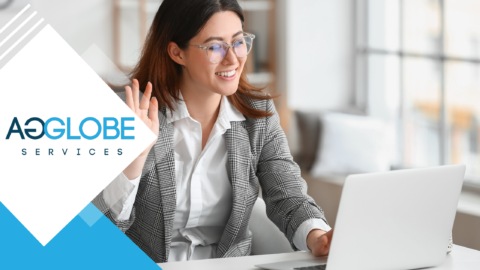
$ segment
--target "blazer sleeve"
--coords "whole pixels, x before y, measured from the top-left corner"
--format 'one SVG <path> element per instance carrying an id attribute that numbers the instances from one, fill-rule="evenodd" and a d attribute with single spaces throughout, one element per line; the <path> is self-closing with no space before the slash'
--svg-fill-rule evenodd
<path id="1" fill-rule="evenodd" d="M 131 227 L 135 220 L 135 206 L 132 207 L 132 210 L 130 216 L 127 220 L 120 220 L 116 219 L 116 217 L 112 212 L 112 211 L 104 200 L 103 191 L 101 193 L 96 196 L 92 202 L 103 214 L 109 218 L 112 223 L 113 223 L 124 233 Z"/>
<path id="2" fill-rule="evenodd" d="M 266 101 L 266 110 L 273 113 L 272 116 L 264 118 L 265 124 L 265 138 L 260 154 L 257 166 L 257 176 L 262 189 L 262 196 L 266 203 L 267 215 L 285 235 L 295 251 L 300 250 L 293 244 L 293 237 L 298 228 L 305 220 L 318 218 L 323 220 L 328 224 L 325 218 L 323 211 L 307 193 L 307 185 L 305 181 L 301 176 L 299 166 L 294 162 L 290 152 L 285 134 L 280 125 L 279 117 L 272 100 Z"/>
<path id="3" fill-rule="evenodd" d="M 124 233 L 131 227 L 135 220 L 135 214 L 136 210 L 134 205 L 132 208 L 131 213 L 128 219 L 117 219 L 117 215 L 112 210 L 106 202 L 104 198 L 104 190 L 96 196 L 92 202 L 102 213 L 110 219 L 112 223 L 113 223 Z M 126 95 L 125 91 L 116 93 L 122 101 L 126 103 Z M 139 99 L 141 100 L 142 96 L 143 96 L 142 92 L 139 92 Z M 144 175 L 145 167 L 142 172 L 142 176 Z"/>
<path id="4" fill-rule="evenodd" d="M 136 208 L 133 204 L 130 215 L 128 219 L 117 219 L 118 215 L 114 212 L 119 212 L 118 210 L 114 211 L 105 200 L 104 189 L 101 193 L 96 196 L 92 202 L 95 206 L 117 226 L 121 231 L 125 233 L 133 224 L 135 220 L 136 216 Z M 154 169 L 155 164 L 154 161 L 154 153 L 153 148 L 149 153 L 145 164 L 143 168 L 141 173 L 140 178 L 144 176 Z M 119 202 L 125 202 L 129 198 L 122 198 Z M 136 188 L 141 184 L 141 181 L 139 182 Z M 121 205 L 119 208 L 120 209 L 124 208 Z M 136 190 L 132 191 L 136 194 Z M 130 196 L 129 193 L 125 195 Z"/>

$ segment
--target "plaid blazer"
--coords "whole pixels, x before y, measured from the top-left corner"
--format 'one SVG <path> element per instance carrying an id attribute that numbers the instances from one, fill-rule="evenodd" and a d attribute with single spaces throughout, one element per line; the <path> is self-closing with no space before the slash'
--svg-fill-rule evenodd
<path id="1" fill-rule="evenodd" d="M 258 119 L 248 118 L 244 121 L 231 122 L 231 128 L 225 132 L 228 160 L 228 172 L 233 191 L 233 201 L 231 213 L 218 245 L 214 249 L 216 258 L 246 256 L 250 254 L 252 241 L 248 226 L 251 212 L 258 196 L 260 184 L 268 218 L 283 232 L 294 250 L 298 250 L 293 243 L 293 235 L 303 221 L 314 218 L 325 219 L 323 211 L 307 193 L 307 186 L 305 180 L 301 178 L 299 166 L 292 159 L 284 132 L 280 126 L 279 119 L 272 100 L 263 100 L 249 99 L 248 104 L 253 108 L 273 112 L 273 116 Z M 142 174 L 132 213 L 127 221 L 116 221 L 103 199 L 103 191 L 92 201 L 101 211 L 154 261 L 158 263 L 167 261 L 170 249 L 173 222 L 176 208 L 176 189 L 173 134 L 173 124 L 166 122 L 166 108 L 164 107 L 158 112 L 160 124 L 158 140 L 149 153 Z M 120 92 L 119 96 L 125 103 L 126 97 L 125 92 Z"/>

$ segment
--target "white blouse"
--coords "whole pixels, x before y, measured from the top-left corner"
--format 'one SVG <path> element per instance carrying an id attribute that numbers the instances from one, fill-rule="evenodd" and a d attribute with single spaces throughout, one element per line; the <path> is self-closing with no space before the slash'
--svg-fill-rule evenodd
<path id="1" fill-rule="evenodd" d="M 224 133 L 231 128 L 230 121 L 244 121 L 245 117 L 228 100 L 224 95 L 221 101 L 219 114 L 204 149 L 202 151 L 202 133 L 201 124 L 190 116 L 184 101 L 178 101 L 176 111 L 167 113 L 167 123 L 173 123 L 174 131 L 174 143 L 176 190 L 177 196 L 176 209 L 173 226 L 171 246 L 168 261 L 181 261 L 213 258 L 215 246 L 219 243 L 222 234 L 229 218 L 232 206 L 232 187 L 228 178 L 227 167 L 227 152 Z M 104 191 L 104 199 L 109 206 L 117 205 L 111 209 L 117 220 L 127 220 L 131 213 L 138 188 L 140 177 L 129 181 L 122 172 Z M 299 250 L 309 251 L 305 241 L 310 230 L 317 228 L 326 231 L 331 229 L 322 219 L 312 219 L 304 222 L 294 234 L 294 244 Z M 118 209 L 118 200 L 123 209 Z"/>

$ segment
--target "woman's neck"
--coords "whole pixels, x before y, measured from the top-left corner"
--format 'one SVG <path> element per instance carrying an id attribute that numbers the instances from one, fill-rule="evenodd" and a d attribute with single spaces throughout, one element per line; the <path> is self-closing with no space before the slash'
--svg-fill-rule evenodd
<path id="1" fill-rule="evenodd" d="M 222 97 L 221 95 L 194 85 L 195 84 L 181 84 L 180 89 L 184 101 L 187 107 L 190 116 L 201 124 L 202 134 L 202 152 L 205 147 L 211 132 L 218 116 L 219 112 L 221 99 Z"/>
<path id="2" fill-rule="evenodd" d="M 221 95 L 205 89 L 191 85 L 183 83 L 180 89 L 189 113 L 191 117 L 201 123 L 202 127 L 206 125 L 209 126 L 214 124 L 218 116 L 220 105 L 221 100 L 222 96 Z"/>

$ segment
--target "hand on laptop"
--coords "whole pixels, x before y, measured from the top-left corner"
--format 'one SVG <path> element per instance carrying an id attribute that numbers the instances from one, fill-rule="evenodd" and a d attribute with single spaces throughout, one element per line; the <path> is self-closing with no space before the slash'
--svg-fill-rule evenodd
<path id="1" fill-rule="evenodd" d="M 307 246 L 311 251 L 313 255 L 317 257 L 324 256 L 328 255 L 330 248 L 331 243 L 333 234 L 333 228 L 329 232 L 325 232 L 325 231 L 318 229 L 311 230 L 307 237 Z"/>

